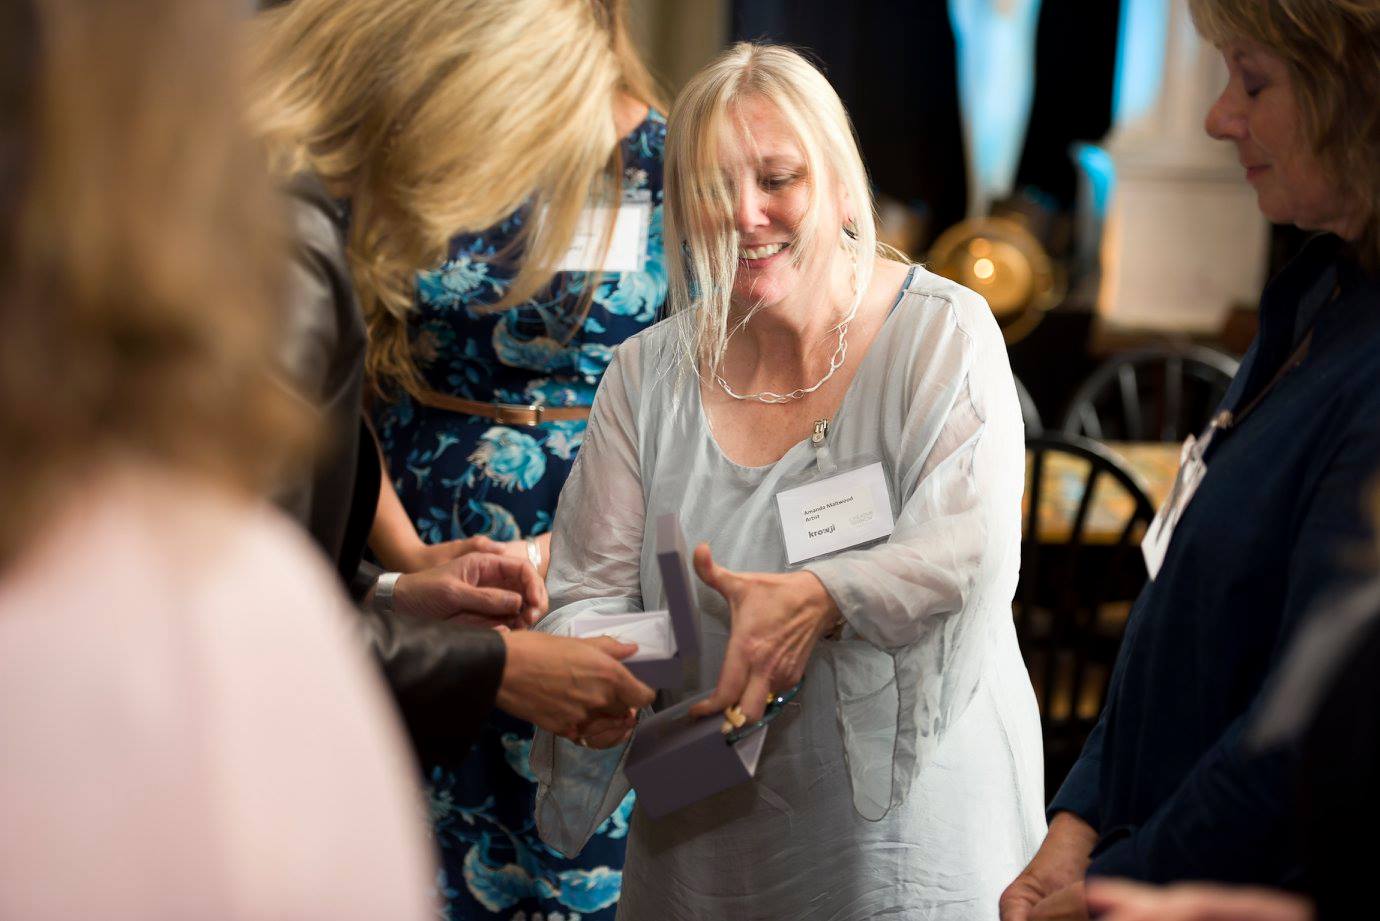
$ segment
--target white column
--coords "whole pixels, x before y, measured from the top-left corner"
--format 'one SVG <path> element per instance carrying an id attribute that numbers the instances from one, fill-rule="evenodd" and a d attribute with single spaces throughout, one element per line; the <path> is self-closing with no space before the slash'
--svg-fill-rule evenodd
<path id="1" fill-rule="evenodd" d="M 1116 177 L 1105 226 L 1101 253 L 1102 283 L 1098 299 L 1098 314 L 1117 327 L 1195 332 L 1216 332 L 1234 304 L 1255 302 L 1264 276 L 1269 231 L 1231 144 L 1210 140 L 1202 129 L 1205 115 L 1227 78 L 1219 53 L 1196 34 L 1184 0 L 1124 0 L 1122 42 L 1118 65 L 1118 120 L 1104 145 L 1113 160 Z M 1167 27 L 1159 34 L 1147 28 L 1147 10 Z M 1158 88 L 1153 87 L 1158 63 Z"/>

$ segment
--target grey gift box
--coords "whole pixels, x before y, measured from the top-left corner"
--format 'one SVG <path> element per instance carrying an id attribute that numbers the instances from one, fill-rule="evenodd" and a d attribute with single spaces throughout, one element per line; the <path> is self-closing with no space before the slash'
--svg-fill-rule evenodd
<path id="1" fill-rule="evenodd" d="M 680 808 L 751 779 L 755 773 L 767 732 L 765 725 L 731 745 L 722 731 L 723 719 L 721 713 L 694 720 L 688 714 L 689 708 L 712 693 L 707 691 L 660 712 L 638 724 L 624 767 L 624 772 L 637 794 L 639 806 L 653 819 L 658 819 Z"/>
<path id="2" fill-rule="evenodd" d="M 673 689 L 684 686 L 686 664 L 700 652 L 700 633 L 694 585 L 690 570 L 690 556 L 677 514 L 667 512 L 656 519 L 656 557 L 666 599 L 666 609 L 614 615 L 592 613 L 577 615 L 570 622 L 571 636 L 588 637 L 605 635 L 639 644 L 638 652 L 622 662 L 633 675 L 651 687 Z"/>

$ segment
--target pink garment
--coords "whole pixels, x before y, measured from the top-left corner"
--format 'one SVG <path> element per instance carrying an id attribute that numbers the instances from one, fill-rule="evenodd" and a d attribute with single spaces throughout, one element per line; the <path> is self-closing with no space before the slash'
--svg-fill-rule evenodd
<path id="1" fill-rule="evenodd" d="M 0 918 L 29 920 L 82 918 L 195 919 L 417 919 L 434 915 L 428 896 L 434 867 L 403 736 L 378 678 L 350 633 L 350 612 L 331 572 L 289 523 L 267 507 L 245 506 L 185 480 L 122 472 L 67 505 L 50 530 L 0 578 Z"/>

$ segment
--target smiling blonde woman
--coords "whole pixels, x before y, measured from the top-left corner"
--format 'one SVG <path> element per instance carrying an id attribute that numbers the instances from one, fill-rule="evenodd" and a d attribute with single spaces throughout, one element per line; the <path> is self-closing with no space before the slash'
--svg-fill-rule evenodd
<path id="1" fill-rule="evenodd" d="M 667 145 L 667 228 L 674 317 L 622 345 L 599 390 L 582 454 L 559 502 L 549 583 L 554 611 L 540 628 L 560 632 L 572 618 L 656 608 L 662 596 L 650 519 L 674 511 L 691 540 L 710 543 L 695 552 L 703 649 L 686 688 L 661 695 L 666 706 L 710 690 L 694 713 L 718 721 L 730 705 L 754 721 L 769 695 L 804 681 L 765 739 L 756 779 L 657 820 L 633 811 L 620 919 L 864 918 L 991 919 L 1004 876 L 1025 863 L 1043 832 L 1039 720 L 1009 614 L 1017 574 L 1024 457 L 1019 409 L 1001 335 L 980 296 L 877 250 L 866 175 L 843 106 L 822 75 L 790 49 L 744 44 L 733 47 L 691 80 L 673 109 Z M 542 782 L 536 818 L 543 837 L 565 853 L 578 851 L 628 787 L 620 768 L 626 732 L 617 725 L 584 734 L 594 752 L 539 733 L 531 765 Z M 783 511 L 805 485 L 860 510 L 819 528 Z"/>

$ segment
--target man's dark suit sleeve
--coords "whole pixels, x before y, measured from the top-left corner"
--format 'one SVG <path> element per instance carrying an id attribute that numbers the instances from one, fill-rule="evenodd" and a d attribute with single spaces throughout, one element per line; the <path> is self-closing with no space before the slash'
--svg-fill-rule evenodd
<path id="1" fill-rule="evenodd" d="M 384 615 L 365 609 L 361 611 L 361 626 L 367 646 L 381 666 L 419 756 L 424 760 L 454 764 L 465 756 L 491 712 L 500 685 L 506 659 L 506 648 L 500 635 L 492 630 L 395 614 Z"/>
<path id="2" fill-rule="evenodd" d="M 321 412 L 323 425 L 322 456 L 314 470 L 303 470 L 295 483 L 285 483 L 279 502 L 335 561 L 351 595 L 359 603 L 378 576 L 359 560 L 376 507 L 380 476 L 377 451 L 361 417 L 365 328 L 354 296 L 345 255 L 339 208 L 320 184 L 309 177 L 298 177 L 288 189 L 296 241 L 279 354 L 287 384 Z M 425 760 L 458 761 L 469 749 L 493 707 L 506 660 L 506 648 L 500 635 L 488 630 L 361 610 L 361 635 L 381 667 L 418 753 Z"/>

